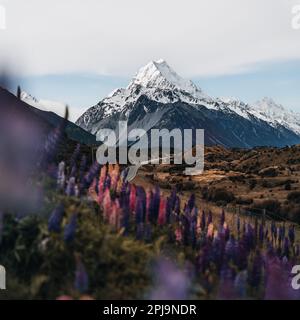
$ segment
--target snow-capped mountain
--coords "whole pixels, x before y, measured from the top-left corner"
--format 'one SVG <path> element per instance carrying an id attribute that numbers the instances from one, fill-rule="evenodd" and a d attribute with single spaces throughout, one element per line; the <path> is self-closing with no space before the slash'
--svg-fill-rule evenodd
<path id="1" fill-rule="evenodd" d="M 98 130 L 102 128 L 116 128 L 118 120 L 127 120 L 129 128 L 142 128 L 146 130 L 153 128 L 165 128 L 169 129 L 178 128 L 198 128 L 205 129 L 205 138 L 208 145 L 218 144 L 235 147 L 250 147 L 262 145 L 272 145 L 279 146 L 300 143 L 300 134 L 292 124 L 287 125 L 288 121 L 284 122 L 270 116 L 262 107 L 250 105 L 234 98 L 213 98 L 207 95 L 190 80 L 185 80 L 172 70 L 164 60 L 152 61 L 139 70 L 127 87 L 114 90 L 110 95 L 86 111 L 76 122 L 80 126 L 93 134 L 97 134 Z"/>
<path id="2" fill-rule="evenodd" d="M 40 100 L 35 97 L 24 91 L 22 91 L 21 94 L 21 100 L 30 105 L 34 107 L 43 111 L 50 111 L 54 112 L 60 116 L 63 117 L 65 112 L 66 104 L 65 104 L 61 102 L 52 101 L 41 99 Z"/>
<path id="3" fill-rule="evenodd" d="M 300 135 L 300 113 L 296 113 L 296 112 L 285 109 L 282 105 L 275 103 L 273 99 L 269 98 L 263 98 L 263 99 L 255 103 L 253 108 L 253 112 L 257 117 L 261 116 L 262 117 L 272 124 L 280 124 L 289 129 Z"/>

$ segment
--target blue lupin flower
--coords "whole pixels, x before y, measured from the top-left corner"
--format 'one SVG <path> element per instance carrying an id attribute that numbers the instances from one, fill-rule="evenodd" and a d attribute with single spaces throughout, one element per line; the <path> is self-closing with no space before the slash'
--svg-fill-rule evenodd
<path id="1" fill-rule="evenodd" d="M 64 210 L 64 206 L 61 204 L 59 204 L 54 210 L 51 215 L 48 221 L 48 230 L 51 232 L 59 233 L 61 230 L 61 223 L 63 218 Z"/>
<path id="2" fill-rule="evenodd" d="M 77 215 L 78 214 L 74 213 L 71 218 L 69 223 L 65 226 L 64 233 L 64 241 L 67 242 L 72 242 L 74 240 L 75 236 L 76 229 L 77 225 Z"/>
<path id="3" fill-rule="evenodd" d="M 89 278 L 84 265 L 83 264 L 79 258 L 76 264 L 74 287 L 82 294 L 87 292 L 89 285 Z"/>

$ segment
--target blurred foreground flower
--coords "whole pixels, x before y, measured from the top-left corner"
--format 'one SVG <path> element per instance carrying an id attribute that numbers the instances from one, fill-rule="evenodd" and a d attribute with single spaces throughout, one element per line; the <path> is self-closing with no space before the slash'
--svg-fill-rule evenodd
<path id="1" fill-rule="evenodd" d="M 156 279 L 155 283 L 155 287 L 150 295 L 150 299 L 155 300 L 183 300 L 188 298 L 188 292 L 190 284 L 190 280 L 184 272 L 178 268 L 175 264 L 170 261 L 165 259 L 161 259 L 158 263 L 155 270 Z"/>

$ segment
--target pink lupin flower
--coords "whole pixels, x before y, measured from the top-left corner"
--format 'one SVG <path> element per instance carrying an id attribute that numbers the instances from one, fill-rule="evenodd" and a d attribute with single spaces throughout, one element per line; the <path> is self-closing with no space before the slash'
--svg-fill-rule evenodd
<path id="1" fill-rule="evenodd" d="M 120 205 L 118 199 L 111 204 L 111 207 L 109 211 L 109 217 L 108 217 L 110 225 L 111 225 L 117 229 L 119 229 L 120 225 L 120 222 L 122 210 L 121 211 Z"/>
<path id="2" fill-rule="evenodd" d="M 99 203 L 99 206 L 103 199 L 103 195 L 104 191 L 103 189 L 106 178 L 107 167 L 105 166 L 104 165 L 101 169 L 99 178 L 98 187 L 98 205 Z"/>
<path id="3" fill-rule="evenodd" d="M 135 210 L 136 202 L 136 189 L 135 185 L 132 185 L 131 187 L 129 199 L 129 204 L 131 212 L 133 212 Z"/>
<path id="4" fill-rule="evenodd" d="M 164 225 L 166 222 L 166 200 L 165 198 L 161 198 L 159 209 L 158 222 L 159 225 Z"/>
<path id="5" fill-rule="evenodd" d="M 198 236 L 200 234 L 202 229 L 201 226 L 201 220 L 202 220 L 200 216 L 199 214 L 197 217 L 196 228 L 196 232 Z"/>
<path id="6" fill-rule="evenodd" d="M 113 226 L 116 226 L 117 224 L 117 207 L 116 203 L 112 203 L 111 207 L 109 211 L 109 215 L 108 220 L 109 218 L 109 224 Z"/>
<path id="7" fill-rule="evenodd" d="M 214 234 L 214 227 L 212 223 L 211 222 L 208 226 L 207 235 L 208 238 L 213 238 Z"/>
<path id="8" fill-rule="evenodd" d="M 98 200 L 97 194 L 96 191 L 96 179 L 94 179 L 88 190 L 88 193 L 90 197 L 92 200 L 97 202 Z"/>
<path id="9" fill-rule="evenodd" d="M 150 191 L 148 190 L 146 194 L 146 221 L 148 224 L 149 220 L 150 209 L 152 198 L 152 191 Z"/>
<path id="10" fill-rule="evenodd" d="M 104 215 L 107 219 L 108 218 L 110 209 L 111 209 L 111 201 L 110 192 L 107 188 L 107 190 L 105 190 L 103 200 L 103 209 Z"/>
<path id="11" fill-rule="evenodd" d="M 119 168 L 118 164 L 116 164 L 111 171 L 110 176 L 111 174 L 111 189 L 114 191 L 116 191 L 119 175 Z"/>

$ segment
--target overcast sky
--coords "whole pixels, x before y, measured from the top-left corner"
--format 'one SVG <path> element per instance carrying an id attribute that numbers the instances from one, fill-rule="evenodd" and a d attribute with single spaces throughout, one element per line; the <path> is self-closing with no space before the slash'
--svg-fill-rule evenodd
<path id="1" fill-rule="evenodd" d="M 163 58 L 180 74 L 188 78 L 201 79 L 217 79 L 216 83 L 223 78 L 259 73 L 265 68 L 276 67 L 294 64 L 299 72 L 300 50 L 300 30 L 291 29 L 292 5 L 300 4 L 299 0 L 150 0 L 0 0 L 0 3 L 6 7 L 7 27 L 6 31 L 0 30 L 0 61 L 5 64 L 10 63 L 19 76 L 29 79 L 44 78 L 49 75 L 60 77 L 70 74 L 95 76 L 95 81 L 99 81 L 98 76 L 103 80 L 107 76 L 114 85 L 125 82 L 143 65 L 152 60 Z M 300 108 L 300 92 L 292 102 L 289 96 L 293 92 L 282 94 L 281 102 L 289 101 L 291 108 Z M 97 97 L 87 92 L 86 104 Z M 92 85 L 101 87 L 104 82 L 100 81 Z M 49 89 L 48 95 L 55 99 L 54 93 Z M 103 93 L 99 89 L 99 99 Z M 228 92 L 229 96 L 237 92 Z M 247 89 L 254 91 L 256 87 Z M 88 86 L 82 82 L 83 87 Z"/>

